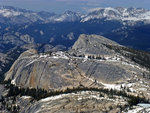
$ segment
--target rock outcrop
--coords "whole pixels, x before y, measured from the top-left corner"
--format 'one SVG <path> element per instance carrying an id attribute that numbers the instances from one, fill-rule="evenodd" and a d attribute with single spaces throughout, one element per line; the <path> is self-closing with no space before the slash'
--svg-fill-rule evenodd
<path id="1" fill-rule="evenodd" d="M 12 66 L 10 70 L 6 73 L 5 80 L 11 79 L 11 83 L 19 87 L 24 88 L 41 88 L 52 92 L 56 90 L 61 91 L 65 91 L 69 88 L 72 89 L 76 88 L 85 87 L 90 89 L 95 88 L 95 89 L 102 88 L 113 89 L 125 92 L 132 95 L 136 96 L 138 95 L 146 97 L 146 99 L 149 99 L 150 91 L 149 92 L 150 83 L 149 79 L 141 78 L 145 75 L 150 72 L 147 69 L 140 66 L 126 58 L 121 55 L 121 53 L 117 52 L 109 47 L 110 45 L 114 47 L 124 47 L 112 41 L 100 36 L 96 35 L 81 35 L 77 41 L 74 45 L 71 50 L 63 52 L 61 51 L 45 53 L 39 53 L 35 50 L 31 49 L 22 53 Z M 36 101 L 35 99 L 31 104 L 27 105 L 29 100 L 19 100 L 19 105 L 17 101 L 17 104 L 21 108 L 19 112 L 24 113 L 53 113 L 51 112 L 60 113 L 85 112 L 95 113 L 104 112 L 109 112 L 111 113 L 120 112 L 123 110 L 128 111 L 128 98 L 123 96 L 117 95 L 113 96 L 109 93 L 103 92 L 98 92 L 94 90 L 86 91 L 82 90 L 82 91 L 63 93 Z M 140 108 L 144 113 L 148 108 L 144 108 Z M 25 105 L 22 104 L 25 102 Z"/>
<path id="2" fill-rule="evenodd" d="M 122 102 L 125 100 L 121 98 L 119 98 L 121 102 L 117 101 L 113 101 L 113 99 L 109 99 L 106 95 L 106 97 L 102 97 L 101 98 L 100 93 L 96 92 L 92 92 L 84 91 L 86 92 L 82 92 L 67 94 L 65 94 L 57 96 L 46 98 L 39 101 L 34 104 L 27 107 L 23 110 L 22 111 L 21 113 L 79 113 L 83 112 L 86 113 L 101 113 L 106 112 L 113 113 L 120 112 L 121 108 L 120 108 L 116 105 L 119 105 L 123 107 L 126 103 L 127 102 Z"/>
<path id="3" fill-rule="evenodd" d="M 116 52 L 106 47 L 105 44 L 116 46 L 121 46 L 115 42 L 112 41 L 102 36 L 96 35 L 87 35 L 83 34 L 81 35 L 80 35 L 79 39 L 76 41 L 72 48 L 72 49 L 75 53 L 75 54 L 79 56 L 79 55 L 92 56 L 96 57 L 101 56 L 101 57 L 104 56 L 110 56 L 110 55 L 112 56 L 116 54 Z"/>
<path id="4" fill-rule="evenodd" d="M 103 37 L 95 35 L 81 35 L 77 41 L 69 52 L 61 52 L 61 51 L 49 53 L 37 53 L 37 51 L 32 49 L 25 52 L 18 58 L 11 68 L 6 74 L 5 80 L 11 79 L 12 81 L 11 82 L 16 85 L 22 87 L 39 88 L 43 88 L 47 90 L 56 89 L 63 89 L 67 87 L 76 87 L 80 85 L 83 85 L 87 87 L 95 87 L 108 86 L 105 84 L 112 84 L 126 82 L 133 78 L 134 74 L 139 75 L 145 71 L 139 67 L 134 65 L 134 63 L 130 62 L 118 53 L 117 53 L 113 50 L 109 49 L 105 44 L 107 44 L 115 46 L 121 46 L 116 43 Z M 84 54 L 81 56 L 78 53 Z M 93 55 L 94 57 L 89 56 L 87 55 Z"/>

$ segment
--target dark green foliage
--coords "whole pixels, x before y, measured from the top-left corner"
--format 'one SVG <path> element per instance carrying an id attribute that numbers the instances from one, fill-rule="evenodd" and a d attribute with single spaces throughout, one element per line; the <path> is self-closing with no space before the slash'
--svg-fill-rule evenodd
<path id="1" fill-rule="evenodd" d="M 99 59 L 99 57 L 95 58 L 95 57 L 91 55 L 92 56 L 88 56 L 89 59 Z"/>
<path id="2" fill-rule="evenodd" d="M 128 102 L 130 106 L 137 105 L 139 103 L 149 103 L 147 102 L 149 101 L 144 98 L 137 96 L 135 96 L 129 95 L 129 99 Z"/>
<path id="3" fill-rule="evenodd" d="M 7 82 L 5 80 L 6 85 L 5 87 L 9 89 L 9 91 L 7 97 L 12 97 L 12 96 L 16 97 L 16 96 L 20 95 L 21 96 L 26 96 L 24 95 L 30 96 L 37 100 L 41 100 L 40 99 L 52 96 L 60 95 L 61 94 L 76 93 L 82 91 L 94 91 L 106 94 L 111 98 L 113 98 L 113 96 L 121 96 L 127 98 L 128 98 L 128 102 L 130 106 L 135 105 L 141 102 L 148 103 L 148 101 L 144 98 L 142 98 L 138 96 L 129 95 L 124 91 L 119 91 L 111 89 L 95 88 L 82 87 L 78 86 L 80 87 L 69 89 L 68 87 L 66 90 L 62 91 L 63 90 L 59 91 L 51 91 L 49 92 L 43 89 L 37 88 L 38 89 L 32 88 L 33 89 L 25 88 L 27 89 L 23 88 L 18 88 L 18 87 L 11 84 L 7 80 Z M 15 98 L 13 99 L 15 102 Z"/>
<path id="4" fill-rule="evenodd" d="M 10 84 L 11 82 L 10 78 L 9 80 L 5 81 L 1 81 L 0 84 Z"/>
<path id="5" fill-rule="evenodd" d="M 121 54 L 127 58 L 130 59 L 136 63 L 140 64 L 140 65 L 150 69 L 150 53 L 148 52 L 136 50 L 130 48 L 118 46 L 106 45 L 105 46 L 107 47 L 116 51 L 116 52 Z"/>

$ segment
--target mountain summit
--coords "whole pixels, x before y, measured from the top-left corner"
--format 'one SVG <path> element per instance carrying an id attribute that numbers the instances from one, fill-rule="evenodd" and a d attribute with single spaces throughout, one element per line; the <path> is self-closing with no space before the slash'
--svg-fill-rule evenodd
<path id="1" fill-rule="evenodd" d="M 10 70 L 6 74 L 5 80 L 12 79 L 11 83 L 16 85 L 20 87 L 41 88 L 46 90 L 55 89 L 61 89 L 66 87 L 70 87 L 74 86 L 75 87 L 82 84 L 87 87 L 94 82 L 93 86 L 97 87 L 98 86 L 102 86 L 107 87 L 107 84 L 129 84 L 129 80 L 134 79 L 134 72 L 138 76 L 142 76 L 142 72 L 143 73 L 147 74 L 148 70 L 139 66 L 128 58 L 126 58 L 123 56 L 132 54 L 124 47 L 108 39 L 101 36 L 95 35 L 88 35 L 82 34 L 69 51 L 64 52 L 60 51 L 49 53 L 42 53 L 38 54 L 36 50 L 29 50 L 23 53 L 16 61 L 12 66 Z M 119 51 L 119 48 L 124 54 L 126 55 L 122 55 Z M 116 52 L 113 47 L 118 48 Z M 137 80 L 133 82 L 138 82 Z"/>
<path id="2" fill-rule="evenodd" d="M 142 8 L 134 8 L 130 7 L 132 8 L 98 8 L 93 10 L 83 18 L 82 17 L 82 22 L 84 22 L 94 19 L 99 19 L 106 18 L 108 20 L 119 20 L 124 22 L 127 21 L 139 21 L 150 20 L 150 11 Z"/>
<path id="3" fill-rule="evenodd" d="M 0 17 L 1 23 L 3 19 L 4 23 L 7 17 L 7 23 L 15 24 L 19 24 L 35 22 L 53 23 L 54 22 L 73 22 L 77 21 L 86 22 L 95 19 L 99 19 L 114 20 L 118 20 L 123 22 L 130 21 L 135 21 L 133 22 L 142 21 L 150 21 L 150 11 L 142 8 L 109 8 L 111 7 L 105 8 L 99 8 L 91 10 L 90 11 L 88 14 L 80 14 L 75 12 L 69 11 L 64 12 L 66 13 L 61 14 L 57 14 L 46 12 L 45 13 L 32 11 L 19 8 L 17 8 L 9 6 L 0 6 Z M 22 22 L 17 22 L 17 21 L 21 21 Z M 23 19 L 23 21 L 20 20 Z"/>

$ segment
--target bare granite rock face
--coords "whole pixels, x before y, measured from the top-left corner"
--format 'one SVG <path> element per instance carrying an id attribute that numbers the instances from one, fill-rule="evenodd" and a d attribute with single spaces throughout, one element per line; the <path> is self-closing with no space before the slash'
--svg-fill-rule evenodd
<path id="1" fill-rule="evenodd" d="M 102 62 L 98 62 L 93 60 L 81 58 L 75 58 L 66 54 L 62 52 L 60 52 L 52 53 L 56 55 L 53 55 L 49 56 L 48 54 L 46 55 L 37 54 L 35 50 L 31 50 L 24 52 L 13 65 L 7 74 L 5 80 L 12 79 L 12 83 L 18 85 L 16 86 L 24 87 L 39 88 L 43 88 L 47 90 L 52 89 L 56 89 L 68 87 L 76 87 L 81 84 L 83 84 L 88 87 L 91 83 L 96 82 L 95 80 L 106 83 L 113 83 L 118 82 L 123 80 L 127 77 L 130 76 L 124 69 L 116 65 L 116 66 Z M 92 80 L 90 79 L 88 78 L 92 78 Z"/>
<path id="2" fill-rule="evenodd" d="M 103 45 L 106 44 L 112 45 L 116 46 L 115 45 L 119 46 L 119 44 L 117 44 L 117 43 L 110 40 L 104 37 L 97 35 L 87 35 L 84 34 L 80 35 L 78 40 L 75 43 L 72 48 L 72 50 L 74 50 L 78 56 L 80 54 L 88 55 L 92 55 L 96 56 L 101 55 L 110 55 L 117 54 L 112 50 L 111 50 L 105 46 Z"/>
<path id="3" fill-rule="evenodd" d="M 11 79 L 11 83 L 17 86 L 25 88 L 41 88 L 49 91 L 58 90 L 62 91 L 68 88 L 72 89 L 74 87 L 84 86 L 90 88 L 101 88 L 114 89 L 120 91 L 124 91 L 132 95 L 138 96 L 138 95 L 146 97 L 148 99 L 150 99 L 150 89 L 149 91 L 150 84 L 150 80 L 142 77 L 149 74 L 149 72 L 147 69 L 124 57 L 120 54 L 109 48 L 107 45 L 122 47 L 116 43 L 103 37 L 96 35 L 81 35 L 77 41 L 74 45 L 71 50 L 63 52 L 62 51 L 42 53 L 38 53 L 35 49 L 31 49 L 22 53 L 12 66 L 10 70 L 5 74 L 5 80 Z M 76 112 L 85 113 L 107 113 L 105 112 L 114 113 L 121 112 L 122 108 L 126 107 L 127 103 L 127 98 L 120 96 L 109 97 L 108 94 L 106 94 L 94 91 L 81 91 L 73 93 L 63 94 L 53 96 L 36 101 L 28 105 L 28 100 L 21 108 L 20 112 L 23 113 L 78 113 Z M 24 101 L 19 101 L 19 104 L 23 104 Z M 145 108 L 140 109 L 144 112 Z"/>
<path id="4" fill-rule="evenodd" d="M 85 91 L 82 92 L 68 94 L 58 95 L 60 96 L 49 97 L 41 100 L 25 108 L 21 113 L 106 113 L 104 112 L 115 113 L 120 112 L 120 109 L 122 109 L 118 107 L 119 105 L 123 107 L 126 103 L 123 98 L 116 97 L 121 101 L 114 101 L 113 99 L 109 99 L 107 96 L 103 96 L 103 97 L 97 92 L 93 92 Z"/>
<path id="5" fill-rule="evenodd" d="M 22 87 L 38 88 L 42 88 L 47 90 L 56 89 L 63 89 L 69 87 L 76 87 L 82 84 L 87 87 L 100 87 L 104 86 L 109 87 L 105 84 L 117 84 L 128 83 L 129 80 L 135 78 L 135 76 L 139 76 L 146 72 L 147 70 L 139 67 L 122 56 L 114 51 L 109 49 L 105 44 L 121 46 L 116 43 L 103 37 L 95 35 L 81 35 L 70 51 L 64 52 L 59 51 L 50 53 L 37 53 L 37 51 L 33 49 L 27 51 L 20 55 L 20 56 L 12 66 L 10 70 L 6 73 L 5 80 L 11 79 L 12 84 Z M 77 56 L 78 52 L 85 56 Z M 94 57 L 88 57 L 94 55 Z"/>

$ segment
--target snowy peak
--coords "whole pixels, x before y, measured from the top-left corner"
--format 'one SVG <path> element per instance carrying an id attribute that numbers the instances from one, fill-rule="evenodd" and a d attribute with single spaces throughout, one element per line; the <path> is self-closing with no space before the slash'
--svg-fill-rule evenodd
<path id="1" fill-rule="evenodd" d="M 19 11 L 19 10 L 12 7 L 10 7 L 0 6 L 0 15 L 6 17 L 18 16 L 22 14 L 23 13 Z"/>
<path id="2" fill-rule="evenodd" d="M 110 8 L 99 8 L 91 10 L 90 13 L 83 17 L 81 21 L 84 22 L 94 19 L 99 19 L 106 18 L 108 20 L 113 20 L 128 21 L 137 21 L 150 20 L 150 11 L 142 8 L 131 8 L 133 7 L 127 8 L 122 8 L 120 7 L 116 8 L 112 8 L 108 7 Z"/>
<path id="3" fill-rule="evenodd" d="M 90 10 L 90 13 L 86 15 L 82 18 L 81 22 L 84 22 L 95 19 L 100 19 L 107 18 L 108 20 L 113 19 L 120 19 L 118 17 L 122 16 L 121 15 L 119 11 L 117 9 L 113 8 L 95 8 L 97 9 Z"/>
<path id="4" fill-rule="evenodd" d="M 9 6 L 0 6 L 0 19 L 1 17 L 3 21 L 7 20 L 5 18 L 9 19 L 7 23 L 18 24 L 30 23 L 35 22 L 49 23 L 50 22 L 69 22 L 80 21 L 81 19 L 81 14 L 75 12 L 69 11 L 67 11 L 62 14 L 57 14 L 43 11 L 39 12 L 36 12 L 28 10 L 17 8 Z M 19 20 L 24 20 L 22 21 L 18 23 Z"/>
<path id="5" fill-rule="evenodd" d="M 57 15 L 53 17 L 52 16 L 51 22 L 53 20 L 55 22 L 70 22 L 79 21 L 81 18 L 81 14 L 75 12 L 69 11 L 64 12 L 63 14 Z"/>
<path id="6" fill-rule="evenodd" d="M 23 9 L 11 6 L 0 6 L 0 8 L 1 10 L 6 9 L 15 11 L 24 12 L 33 12 L 25 9 Z"/>
<path id="7" fill-rule="evenodd" d="M 18 16 L 22 13 L 19 12 L 17 12 L 7 9 L 5 9 L 1 10 L 0 8 L 0 15 L 5 16 L 3 17 L 7 17 Z"/>
<path id="8" fill-rule="evenodd" d="M 32 11 L 28 10 L 14 7 L 10 6 L 0 6 L 0 15 L 5 16 L 3 17 L 8 17 L 17 16 L 28 13 L 35 13 Z"/>
<path id="9" fill-rule="evenodd" d="M 118 10 L 114 8 L 109 7 L 107 8 L 99 8 L 92 11 L 91 9 L 91 12 L 88 14 L 95 14 L 93 13 L 98 14 L 103 14 L 104 15 L 114 13 L 115 14 L 119 14 L 119 11 Z"/>
<path id="10" fill-rule="evenodd" d="M 78 21 L 79 22 L 83 22 L 90 21 L 96 19 L 103 19 L 107 21 L 108 20 L 116 20 L 125 23 L 131 23 L 141 21 L 145 23 L 150 23 L 150 11 L 142 8 L 131 8 L 133 7 L 127 8 L 121 8 L 123 7 L 113 8 L 110 7 L 106 8 L 98 8 L 90 10 L 88 14 L 81 14 L 76 12 L 68 11 L 67 11 L 62 14 L 57 14 L 43 11 L 39 12 L 36 12 L 19 8 L 17 8 L 9 6 L 0 6 L 0 23 L 6 23 L 4 22 L 11 24 L 23 24 L 36 22 L 45 23 L 65 22 L 74 22 Z"/>
<path id="11" fill-rule="evenodd" d="M 16 24 L 20 25 L 21 24 L 27 24 L 27 23 L 29 24 L 35 22 L 42 22 L 44 23 L 47 19 L 48 21 L 48 18 L 55 15 L 54 13 L 44 12 L 36 12 L 32 11 L 19 8 L 17 8 L 9 6 L 0 6 L 0 23 Z"/>

